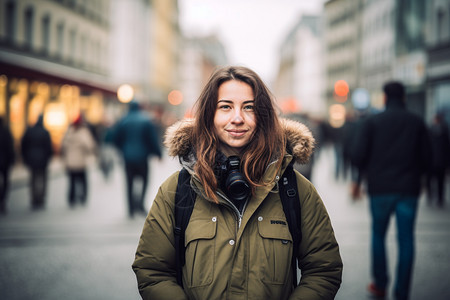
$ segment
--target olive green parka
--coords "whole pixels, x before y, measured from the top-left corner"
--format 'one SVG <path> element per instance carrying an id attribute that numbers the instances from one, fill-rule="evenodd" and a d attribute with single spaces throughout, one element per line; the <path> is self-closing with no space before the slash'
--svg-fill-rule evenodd
<path id="1" fill-rule="evenodd" d="M 183 288 L 176 283 L 174 236 L 174 201 L 179 171 L 169 177 L 160 187 L 144 225 L 132 267 L 137 277 L 139 290 L 143 299 L 167 300 L 192 299 L 203 300 L 226 299 L 234 300 L 245 299 L 281 299 L 333 299 L 340 286 L 343 267 L 338 247 L 327 211 L 319 195 L 313 185 L 298 172 L 296 173 L 301 211 L 302 239 L 298 253 L 301 278 L 299 285 L 293 290 L 293 272 L 291 263 L 293 248 L 292 239 L 277 189 L 278 180 L 292 159 L 302 164 L 308 161 L 314 146 L 314 139 L 309 130 L 303 124 L 282 118 L 281 122 L 288 141 L 288 154 L 284 157 L 281 169 L 277 170 L 275 163 L 269 165 L 263 179 L 272 183 L 257 188 L 241 215 L 234 205 L 218 190 L 219 205 L 206 200 L 202 192 L 202 187 L 194 175 L 191 182 L 197 192 L 197 197 L 190 221 L 185 233 L 186 262 L 183 268 Z M 179 156 L 184 167 L 192 173 L 195 160 L 191 150 L 192 120 L 184 120 L 175 124 L 168 129 L 165 142 L 171 156 Z"/>

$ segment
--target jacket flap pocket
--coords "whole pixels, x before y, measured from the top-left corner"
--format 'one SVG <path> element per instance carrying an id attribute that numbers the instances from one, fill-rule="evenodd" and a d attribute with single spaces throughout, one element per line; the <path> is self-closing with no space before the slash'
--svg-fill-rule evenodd
<path id="1" fill-rule="evenodd" d="M 292 239 L 287 222 L 285 218 L 267 217 L 262 220 L 258 221 L 258 226 L 259 234 L 264 238 L 284 240 L 292 241 Z"/>
<path id="2" fill-rule="evenodd" d="M 214 238 L 216 234 L 216 230 L 217 222 L 210 219 L 192 219 L 189 223 L 186 229 L 185 246 L 194 240 L 205 239 L 210 239 Z"/>

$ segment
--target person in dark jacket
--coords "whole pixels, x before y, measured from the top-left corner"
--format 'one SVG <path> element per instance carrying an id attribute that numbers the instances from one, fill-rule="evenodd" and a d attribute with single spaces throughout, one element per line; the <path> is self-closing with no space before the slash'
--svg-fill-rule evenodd
<path id="1" fill-rule="evenodd" d="M 443 115 L 438 113 L 434 116 L 433 123 L 429 129 L 432 145 L 432 164 L 428 180 L 428 201 L 430 205 L 433 201 L 434 195 L 434 191 L 437 191 L 437 203 L 440 207 L 444 207 L 445 197 L 445 180 L 446 172 L 450 165 L 450 140 L 449 131 Z"/>
<path id="2" fill-rule="evenodd" d="M 3 122 L 3 118 L 0 117 L 0 213 L 6 213 L 6 197 L 9 185 L 9 178 L 10 170 L 14 162 L 15 156 L 13 139 L 9 128 L 5 126 Z"/>
<path id="3" fill-rule="evenodd" d="M 41 115 L 35 125 L 27 129 L 22 139 L 21 148 L 22 155 L 24 162 L 31 171 L 30 184 L 32 203 L 32 209 L 39 209 L 44 208 L 47 182 L 47 171 L 49 163 L 53 153 L 51 140 L 49 132 L 44 127 L 43 120 L 43 116 Z"/>
<path id="4" fill-rule="evenodd" d="M 367 118 L 358 129 L 352 155 L 354 163 L 358 166 L 365 176 L 370 200 L 370 208 L 372 219 L 372 242 L 371 259 L 374 282 L 369 285 L 369 292 L 376 296 L 385 296 L 388 285 L 389 277 L 386 257 L 385 240 L 391 214 L 396 214 L 399 252 L 394 292 L 396 299 L 408 299 L 414 258 L 414 229 L 419 195 L 421 191 L 422 176 L 426 174 L 428 170 L 430 157 L 430 142 L 425 123 L 421 118 L 408 111 L 405 106 L 405 93 L 404 86 L 399 82 L 388 82 L 383 86 L 386 107 L 385 111 Z"/>
<path id="5" fill-rule="evenodd" d="M 144 206 L 145 195 L 148 182 L 149 164 L 148 159 L 153 155 L 161 158 L 162 154 L 157 130 L 155 126 L 148 115 L 141 111 L 138 103 L 134 100 L 129 103 L 129 112 L 123 119 L 119 121 L 114 130 L 112 140 L 116 147 L 121 151 L 125 165 L 127 188 L 128 205 L 130 217 L 133 217 L 136 210 L 146 214 L 147 212 Z M 142 181 L 142 189 L 136 197 L 134 191 L 136 183 L 140 178 Z"/>

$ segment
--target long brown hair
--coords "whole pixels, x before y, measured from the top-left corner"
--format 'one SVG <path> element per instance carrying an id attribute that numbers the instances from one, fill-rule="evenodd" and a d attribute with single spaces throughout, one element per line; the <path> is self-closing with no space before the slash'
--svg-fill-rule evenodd
<path id="1" fill-rule="evenodd" d="M 257 127 L 252 138 L 242 151 L 241 164 L 241 170 L 249 183 L 253 193 L 256 187 L 267 183 L 262 181 L 262 177 L 267 167 L 274 159 L 283 157 L 286 147 L 286 141 L 276 113 L 273 97 L 264 83 L 254 71 L 245 67 L 237 66 L 229 66 L 218 69 L 212 74 L 196 102 L 195 121 L 193 132 L 194 149 L 197 157 L 197 161 L 194 170 L 204 188 L 207 197 L 217 203 L 217 198 L 215 194 L 218 184 L 214 172 L 214 167 L 219 141 L 214 129 L 214 118 L 217 106 L 218 96 L 218 90 L 221 84 L 230 80 L 238 80 L 250 85 L 254 94 L 254 109 Z M 279 159 L 278 168 L 283 160 Z"/>

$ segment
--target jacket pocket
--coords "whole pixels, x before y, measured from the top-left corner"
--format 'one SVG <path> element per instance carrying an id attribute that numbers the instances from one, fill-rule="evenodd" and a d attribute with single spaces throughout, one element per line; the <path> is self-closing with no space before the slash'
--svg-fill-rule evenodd
<path id="1" fill-rule="evenodd" d="M 215 255 L 215 239 L 217 222 L 210 219 L 194 219 L 190 221 L 186 231 L 186 237 L 185 241 L 186 249 L 185 255 L 186 259 L 184 271 L 184 277 L 189 287 L 197 287 L 211 284 L 214 275 Z"/>
<path id="2" fill-rule="evenodd" d="M 281 221 L 274 220 L 270 220 L 270 218 L 266 218 L 265 220 L 258 222 L 258 229 L 261 239 L 262 247 L 258 250 L 263 252 L 260 254 L 261 260 L 261 275 L 262 281 L 271 284 L 284 284 L 286 281 L 290 273 L 290 269 L 292 258 L 293 244 L 291 235 L 287 224 L 285 220 Z"/>

